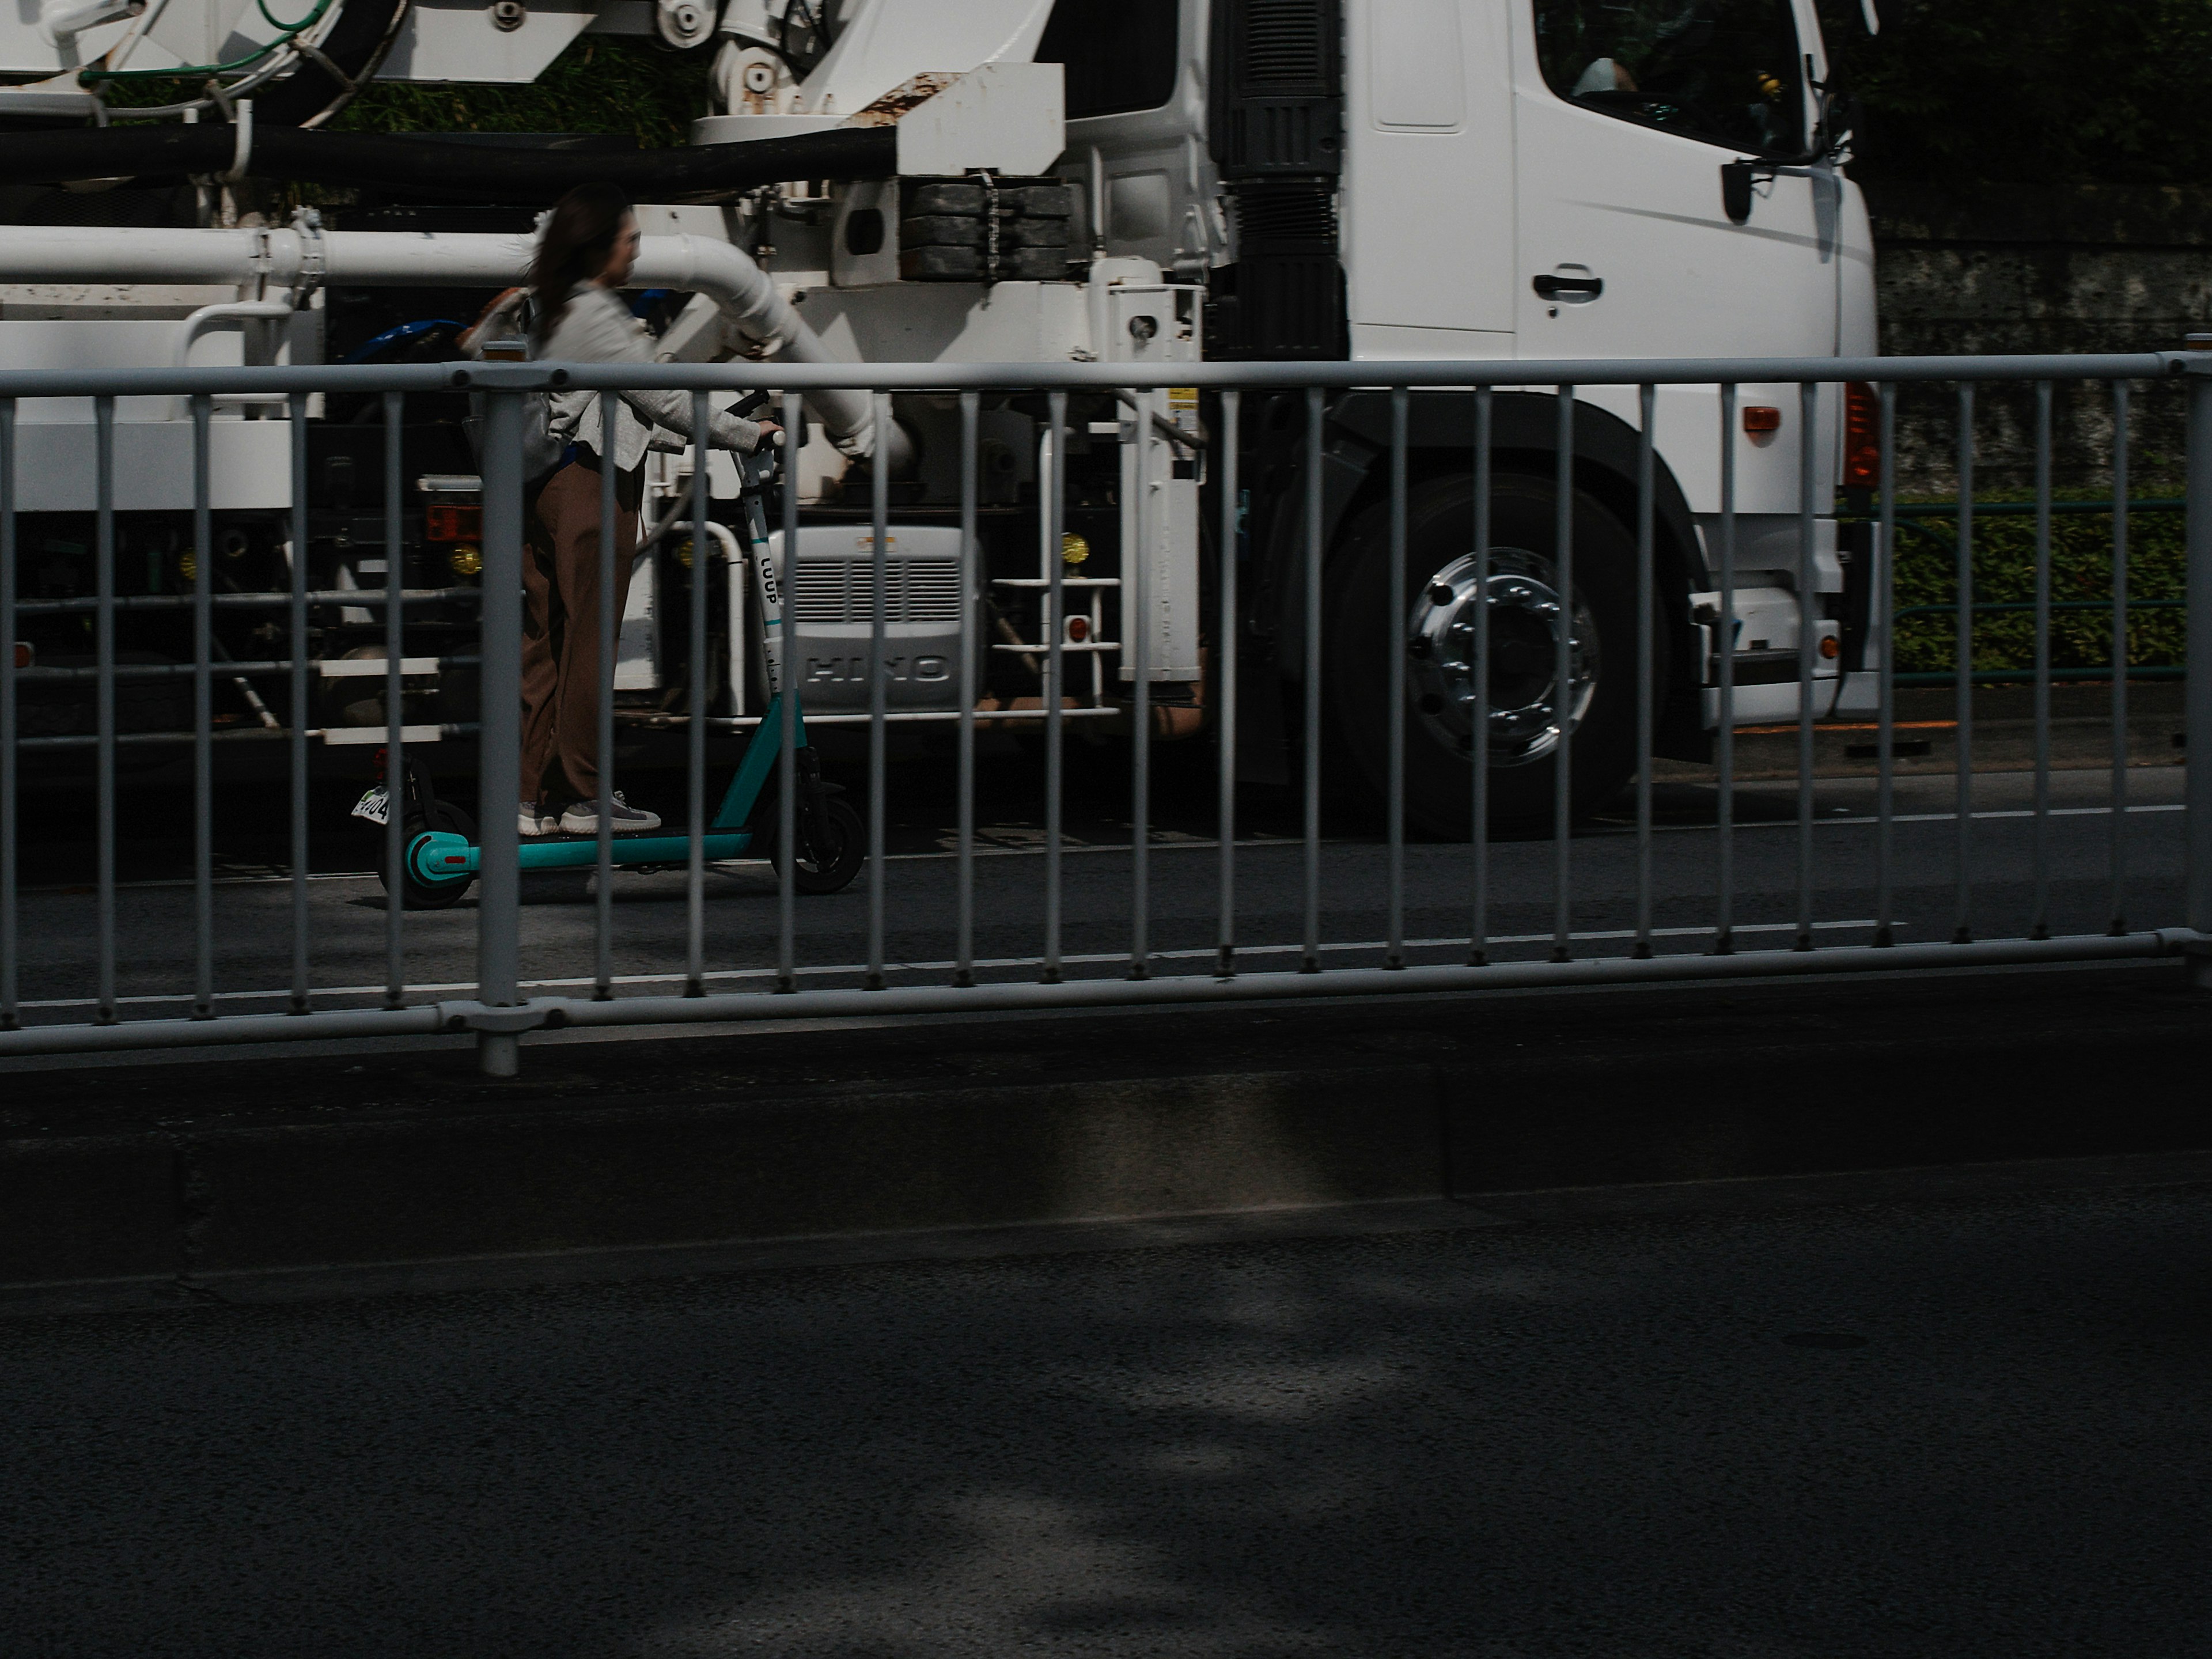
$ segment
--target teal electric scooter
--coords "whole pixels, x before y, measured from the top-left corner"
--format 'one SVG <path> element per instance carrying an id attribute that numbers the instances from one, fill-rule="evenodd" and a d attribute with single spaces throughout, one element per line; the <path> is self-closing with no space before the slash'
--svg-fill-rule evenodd
<path id="1" fill-rule="evenodd" d="M 780 863 L 773 799 L 757 820 L 783 738 L 782 699 L 798 701 L 796 688 L 783 685 L 783 595 L 767 546 L 757 471 L 746 457 L 744 504 L 754 552 L 750 565 L 771 700 L 702 840 L 704 861 L 768 857 Z M 860 815 L 822 775 L 819 755 L 806 741 L 803 710 L 794 708 L 794 832 L 799 845 L 792 878 L 796 890 L 811 894 L 835 894 L 853 882 L 866 858 L 866 833 Z M 458 901 L 476 879 L 481 859 L 473 823 L 457 805 L 437 799 L 428 776 L 410 759 L 404 788 L 406 837 L 403 861 L 404 901 L 410 908 L 443 908 Z M 642 870 L 687 866 L 693 846 L 690 836 L 659 830 L 611 837 L 612 866 Z M 517 848 L 524 872 L 595 867 L 599 854 L 598 836 L 592 835 L 525 838 Z M 353 810 L 355 815 L 381 824 L 391 809 L 388 786 L 379 784 Z"/>

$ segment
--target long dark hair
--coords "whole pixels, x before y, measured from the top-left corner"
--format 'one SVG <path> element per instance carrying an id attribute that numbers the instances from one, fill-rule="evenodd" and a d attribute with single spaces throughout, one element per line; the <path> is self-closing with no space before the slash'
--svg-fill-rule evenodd
<path id="1" fill-rule="evenodd" d="M 561 320 L 571 290 L 604 269 L 625 219 L 633 209 L 625 193 L 611 183 L 592 182 L 574 186 L 558 200 L 548 218 L 531 268 L 530 284 L 535 298 L 539 339 L 549 338 Z"/>

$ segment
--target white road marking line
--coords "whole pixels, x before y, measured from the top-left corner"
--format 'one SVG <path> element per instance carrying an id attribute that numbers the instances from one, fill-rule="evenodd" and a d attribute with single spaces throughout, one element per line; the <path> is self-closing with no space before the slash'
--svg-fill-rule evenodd
<path id="1" fill-rule="evenodd" d="M 1239 840 L 1234 844 L 1239 850 L 1295 849 L 1304 846 L 1301 838 L 1285 836 Z M 18 890 L 25 896 L 89 895 L 95 890 L 90 883 L 72 883 L 65 885 L 24 886 Z M 289 884 L 289 875 L 217 877 L 212 884 L 218 887 Z M 1152 841 L 1149 850 L 1218 850 L 1218 840 L 1177 839 Z M 118 891 L 189 888 L 194 884 L 189 878 L 118 883 Z M 1130 852 L 1131 843 L 1062 843 L 1063 855 Z M 377 872 L 309 872 L 310 883 L 379 881 Z M 976 858 L 1039 857 L 1043 848 L 977 847 Z M 1983 811 L 1970 814 L 1973 821 L 2033 818 L 2033 808 Z M 957 853 L 938 852 L 885 854 L 886 862 L 952 860 Z M 1892 823 L 1954 822 L 1956 813 L 1893 814 Z M 1738 821 L 1738 831 L 1796 827 L 1796 818 Z M 2109 816 L 2110 806 L 2051 808 L 2047 817 Z M 2142 814 L 2185 811 L 2185 802 L 2129 805 L 2124 813 Z M 1879 823 L 1878 816 L 1817 817 L 1816 827 Z M 1654 824 L 1655 831 L 1663 833 L 1713 832 L 1715 824 Z M 1581 838 L 1617 837 L 1636 833 L 1632 824 L 1583 832 Z M 1322 841 L 1326 847 L 1382 847 L 1383 842 L 1333 837 Z M 707 866 L 718 871 L 735 863 L 766 866 L 766 860 L 728 860 Z M 1549 848 L 1550 842 L 1492 842 L 1493 847 L 1525 844 Z M 1408 842 L 1418 847 L 1444 848 L 1465 842 Z"/>

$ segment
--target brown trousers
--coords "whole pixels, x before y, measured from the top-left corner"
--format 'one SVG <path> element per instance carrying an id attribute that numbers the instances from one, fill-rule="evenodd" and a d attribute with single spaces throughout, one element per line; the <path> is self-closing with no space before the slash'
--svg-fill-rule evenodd
<path id="1" fill-rule="evenodd" d="M 521 658 L 522 708 L 521 793 L 548 809 L 597 797 L 599 792 L 598 712 L 602 687 L 611 683 L 613 665 L 599 664 L 601 476 L 593 456 L 564 465 L 550 476 L 526 504 L 525 615 Z M 617 630 L 632 573 L 642 469 L 616 474 L 615 607 Z"/>

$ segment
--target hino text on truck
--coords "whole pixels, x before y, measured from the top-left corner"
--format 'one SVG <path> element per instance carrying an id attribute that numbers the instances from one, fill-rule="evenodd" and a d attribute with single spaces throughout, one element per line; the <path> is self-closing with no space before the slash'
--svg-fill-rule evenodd
<path id="1" fill-rule="evenodd" d="M 1875 349 L 1872 248 L 1810 0 L 29 0 L 0 24 L 0 367 L 435 361 L 526 268 L 536 216 L 574 182 L 611 179 L 644 206 L 634 305 L 665 361 L 1060 363 L 1866 356 Z M 959 400 L 902 392 L 880 426 L 866 392 L 812 392 L 791 453 L 803 507 L 790 608 L 809 722 L 862 719 L 869 702 L 872 494 L 890 493 L 888 702 L 908 736 L 957 709 L 963 637 L 977 641 L 979 705 L 1011 726 L 1041 707 L 1043 593 L 1059 562 L 1068 716 L 1127 729 L 1132 630 L 1145 629 L 1154 737 L 1197 737 L 1221 703 L 1213 642 L 1237 629 L 1243 764 L 1284 776 L 1303 711 L 1308 394 L 1247 392 L 1233 431 L 1212 395 L 1071 393 L 1060 455 L 1041 392 L 986 395 L 979 421 L 981 592 L 963 592 Z M 1486 593 L 1474 576 L 1474 393 L 1411 393 L 1405 621 L 1407 812 L 1425 830 L 1466 832 L 1470 757 L 1486 754 L 1501 816 L 1547 810 L 1551 754 L 1569 725 L 1577 802 L 1601 804 L 1635 767 L 1636 389 L 1585 388 L 1564 422 L 1553 385 L 1494 395 L 1492 557 Z M 359 775 L 386 730 L 383 623 L 349 591 L 409 589 L 406 737 L 459 759 L 474 731 L 480 515 L 467 392 L 407 395 L 403 521 L 384 522 L 382 400 L 321 393 L 304 403 L 307 540 L 295 545 L 292 405 L 218 396 L 208 447 L 224 764 L 250 769 L 258 734 L 307 720 L 320 767 Z M 1802 630 L 1813 630 L 1816 712 L 1872 707 L 1866 549 L 1838 528 L 1837 499 L 1872 481 L 1870 398 L 1853 389 L 1744 386 L 1725 432 L 1719 387 L 1662 386 L 1656 399 L 1660 754 L 1708 755 L 1725 653 L 1740 724 L 1797 717 Z M 725 731 L 750 728 L 765 704 L 738 465 L 710 464 L 715 526 L 691 527 L 689 453 L 653 456 L 615 684 L 625 745 L 674 742 L 688 709 L 690 562 L 714 559 L 712 713 Z M 593 32 L 711 56 L 715 111 L 665 152 L 593 137 L 334 131 L 331 121 L 369 81 L 523 84 Z M 167 764 L 191 724 L 187 682 L 195 452 L 186 398 L 119 399 L 112 475 L 125 763 Z M 1349 776 L 1382 788 L 1390 672 L 1388 392 L 1329 393 L 1318 454 L 1326 566 L 1322 714 Z M 86 662 L 97 484 L 91 399 L 41 398 L 19 408 L 21 633 L 41 666 Z M 90 731 L 91 685 L 42 680 L 22 688 L 23 733 Z M 293 711 L 283 608 L 306 562 L 313 706 Z M 1563 593 L 1551 556 L 1560 433 L 1573 444 L 1572 591 Z M 1733 472 L 1735 637 L 1719 639 L 1718 526 Z M 472 349 L 520 352 L 524 325 L 509 307 Z M 1224 446 L 1237 449 L 1238 510 L 1216 500 Z M 1801 565 L 1802 481 L 1818 505 L 1814 558 Z M 1217 556 L 1237 570 L 1236 615 L 1218 615 Z M 1142 561 L 1149 605 L 1128 617 L 1120 595 Z M 1488 680 L 1488 731 L 1473 730 L 1476 676 Z M 1061 534 L 1044 507 L 1055 476 L 1066 488 Z M 1476 660 L 1474 613 L 1488 604 L 1489 662 Z M 1571 630 L 1569 684 L 1555 672 L 1559 629 Z"/>

